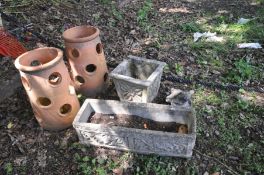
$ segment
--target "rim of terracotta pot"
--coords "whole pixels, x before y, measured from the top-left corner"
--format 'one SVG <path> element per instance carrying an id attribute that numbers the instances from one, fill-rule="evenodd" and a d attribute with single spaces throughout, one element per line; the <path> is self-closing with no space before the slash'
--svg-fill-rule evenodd
<path id="1" fill-rule="evenodd" d="M 92 40 L 98 36 L 100 32 L 99 29 L 93 26 L 88 26 L 84 25 L 82 26 L 78 26 L 68 29 L 65 31 L 64 31 L 62 36 L 65 41 L 68 42 L 79 43 L 86 42 Z"/>
<path id="2" fill-rule="evenodd" d="M 52 67 L 61 61 L 63 57 L 63 53 L 62 50 L 52 47 L 43 47 L 45 48 L 40 48 L 29 51 L 19 56 L 15 61 L 15 66 L 18 70 L 22 71 L 29 72 L 41 71 L 49 68 Z M 35 66 L 31 64 L 35 61 L 42 64 L 40 64 Z"/>

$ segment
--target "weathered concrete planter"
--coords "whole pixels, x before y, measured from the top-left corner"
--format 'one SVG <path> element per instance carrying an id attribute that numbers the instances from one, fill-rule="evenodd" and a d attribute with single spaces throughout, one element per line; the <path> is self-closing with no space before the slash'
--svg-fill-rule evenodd
<path id="1" fill-rule="evenodd" d="M 73 123 L 73 126 L 77 132 L 81 143 L 89 145 L 101 146 L 120 150 L 124 150 L 147 154 L 156 154 L 166 156 L 191 157 L 193 148 L 195 144 L 196 134 L 196 118 L 194 113 L 191 109 L 170 108 L 172 106 L 149 103 L 119 102 L 120 101 L 107 100 L 87 99 L 84 103 L 77 115 Z M 89 117 L 92 112 L 107 114 L 123 114 L 134 115 L 160 122 L 175 122 L 188 125 L 188 134 L 173 133 L 149 130 L 102 125 L 101 124 L 87 123 Z"/>
<path id="2" fill-rule="evenodd" d="M 160 82 L 163 70 L 165 63 L 153 60 L 146 59 L 133 56 L 128 56 L 129 60 L 125 60 L 114 69 L 110 74 L 110 76 L 113 80 L 119 97 L 121 101 L 145 102 L 151 102 L 157 95 L 160 86 Z"/>

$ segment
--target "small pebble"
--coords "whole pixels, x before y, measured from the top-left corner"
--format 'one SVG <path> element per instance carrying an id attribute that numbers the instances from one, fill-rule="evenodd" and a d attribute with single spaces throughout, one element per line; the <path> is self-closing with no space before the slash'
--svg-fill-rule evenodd
<path id="1" fill-rule="evenodd" d="M 113 168 L 113 173 L 116 175 L 122 175 L 123 173 L 123 169 L 121 168 L 115 168 L 114 170 Z"/>
<path id="2" fill-rule="evenodd" d="M 215 172 L 210 175 L 220 175 L 220 173 L 219 172 Z"/>
<path id="3" fill-rule="evenodd" d="M 148 124 L 144 123 L 144 128 L 147 129 L 147 125 Z"/>
<path id="4" fill-rule="evenodd" d="M 216 130 L 215 133 L 218 137 L 220 135 L 219 131 Z"/>
<path id="5" fill-rule="evenodd" d="M 206 171 L 203 175 L 208 175 L 210 174 Z"/>
<path id="6" fill-rule="evenodd" d="M 250 131 L 248 128 L 247 131 L 248 136 L 249 136 L 251 132 Z"/>
<path id="7" fill-rule="evenodd" d="M 229 145 L 227 145 L 228 150 L 233 150 L 233 146 Z"/>
<path id="8" fill-rule="evenodd" d="M 222 103 L 221 106 L 221 108 L 225 108 L 224 109 L 228 108 L 229 104 L 227 103 Z"/>
<path id="9" fill-rule="evenodd" d="M 239 158 L 235 156 L 229 156 L 229 159 L 237 161 L 238 159 L 239 161 Z"/>
<path id="10" fill-rule="evenodd" d="M 57 140 L 53 143 L 58 146 L 59 144 L 59 140 Z"/>
<path id="11" fill-rule="evenodd" d="M 37 66 L 41 65 L 40 61 L 36 60 L 33 60 L 30 64 L 30 66 Z"/>

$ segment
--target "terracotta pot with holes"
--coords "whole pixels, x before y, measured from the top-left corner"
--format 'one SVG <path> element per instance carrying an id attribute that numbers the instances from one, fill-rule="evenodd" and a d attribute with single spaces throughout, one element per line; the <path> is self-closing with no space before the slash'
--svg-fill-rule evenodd
<path id="1" fill-rule="evenodd" d="M 108 78 L 108 72 L 104 54 L 101 41 L 99 35 L 99 29 L 95 27 L 91 26 L 78 26 L 66 30 L 63 34 L 63 38 L 65 42 L 67 57 L 69 61 L 72 70 L 71 74 L 72 78 L 75 83 L 75 89 L 84 95 L 90 97 L 94 97 L 100 92 L 107 86 Z"/>
<path id="2" fill-rule="evenodd" d="M 76 95 L 75 90 L 63 60 L 63 54 L 61 50 L 55 48 L 49 47 L 41 48 L 26 52 L 17 58 L 15 62 L 15 66 L 20 72 L 22 83 L 26 91 L 28 96 L 36 118 L 40 125 L 44 128 L 50 130 L 59 130 L 64 129 L 72 125 L 72 122 L 80 107 L 78 99 Z"/>

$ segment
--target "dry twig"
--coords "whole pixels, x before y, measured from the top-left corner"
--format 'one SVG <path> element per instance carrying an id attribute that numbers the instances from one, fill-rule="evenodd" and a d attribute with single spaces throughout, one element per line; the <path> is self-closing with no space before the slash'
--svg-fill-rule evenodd
<path id="1" fill-rule="evenodd" d="M 225 164 L 223 163 L 219 160 L 215 158 L 202 153 L 199 151 L 195 149 L 194 150 L 195 152 L 203 156 L 213 160 L 222 165 L 226 168 L 227 168 L 227 171 L 228 169 L 230 173 L 237 175 L 239 175 L 239 173 L 235 171 L 231 168 Z"/>

